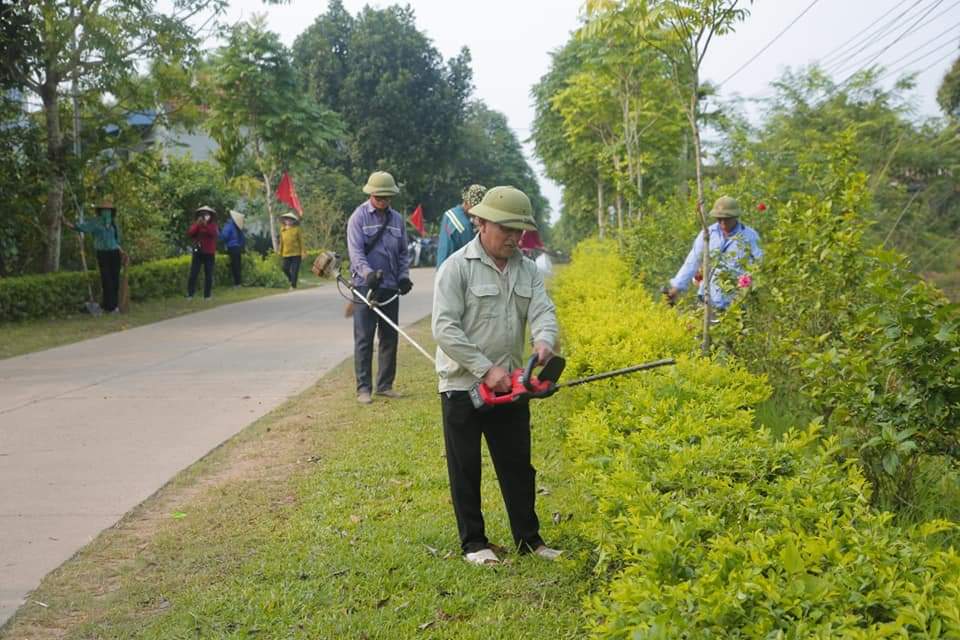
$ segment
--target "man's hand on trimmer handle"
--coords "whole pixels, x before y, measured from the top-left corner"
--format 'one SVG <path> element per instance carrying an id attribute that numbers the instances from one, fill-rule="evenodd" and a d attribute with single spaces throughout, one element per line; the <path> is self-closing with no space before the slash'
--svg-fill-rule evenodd
<path id="1" fill-rule="evenodd" d="M 372 291 L 378 289 L 383 279 L 383 272 L 378 270 L 369 272 L 365 279 L 365 283 L 368 288 Z"/>
<path id="2" fill-rule="evenodd" d="M 492 391 L 499 393 L 507 393 L 511 391 L 512 386 L 511 375 L 509 371 L 499 366 L 494 366 L 486 373 L 483 379 L 483 384 Z"/>
<path id="3" fill-rule="evenodd" d="M 544 365 L 553 357 L 554 353 L 551 346 L 544 342 L 536 341 L 533 346 L 533 352 L 537 354 L 538 358 L 538 364 L 542 366 Z"/>

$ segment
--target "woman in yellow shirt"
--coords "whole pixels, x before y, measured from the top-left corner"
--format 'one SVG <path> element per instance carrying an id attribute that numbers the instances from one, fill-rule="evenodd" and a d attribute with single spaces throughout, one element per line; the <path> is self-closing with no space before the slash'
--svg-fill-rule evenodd
<path id="1" fill-rule="evenodd" d="M 291 289 L 295 289 L 302 259 L 306 255 L 302 237 L 299 218 L 293 213 L 284 213 L 280 218 L 282 225 L 280 236 L 279 253 L 282 259 L 282 270 L 289 280 Z"/>

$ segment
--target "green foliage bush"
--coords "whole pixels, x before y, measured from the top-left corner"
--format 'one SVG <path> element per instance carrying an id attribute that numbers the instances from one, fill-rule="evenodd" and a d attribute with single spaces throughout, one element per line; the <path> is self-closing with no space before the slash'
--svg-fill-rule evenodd
<path id="1" fill-rule="evenodd" d="M 93 294 L 99 302 L 100 291 L 99 276 L 95 270 L 85 274 L 81 272 L 67 272 L 0 279 L 0 321 L 14 321 L 70 315 L 81 311 L 87 299 L 87 281 L 93 286 Z M 182 256 L 130 266 L 129 281 L 131 301 L 139 301 L 185 294 L 191 256 Z M 243 283 L 248 286 L 285 288 L 288 284 L 284 276 L 270 259 L 262 259 L 252 252 L 245 252 L 243 263 Z M 214 286 L 232 286 L 228 255 L 218 254 L 215 263 Z"/>
<path id="2" fill-rule="evenodd" d="M 908 527 L 895 525 L 890 514 L 876 510 L 870 503 L 871 488 L 855 459 L 847 458 L 837 436 L 822 437 L 819 421 L 773 442 L 767 430 L 754 424 L 754 406 L 771 393 L 763 376 L 751 373 L 733 358 L 698 358 L 695 323 L 648 298 L 612 246 L 592 242 L 583 244 L 554 287 L 572 370 L 577 374 L 609 369 L 668 354 L 678 358 L 677 366 L 581 388 L 559 396 L 556 414 L 564 417 L 567 448 L 582 483 L 595 500 L 596 512 L 582 527 L 599 551 L 597 569 L 606 585 L 586 600 L 593 636 L 617 638 L 943 638 L 960 636 L 960 559 L 955 551 L 935 548 L 936 535 L 956 526 L 939 520 Z"/>
<path id="3" fill-rule="evenodd" d="M 870 210 L 872 197 L 867 175 L 857 170 L 856 140 L 852 131 L 813 144 L 789 167 L 753 165 L 743 169 L 736 185 L 713 185 L 717 193 L 730 193 L 746 203 L 765 201 L 767 212 L 748 212 L 743 221 L 760 232 L 765 259 L 751 269 L 754 285 L 721 317 L 714 336 L 720 353 L 733 352 L 755 372 L 764 373 L 780 395 L 798 396 L 823 418 L 826 433 L 838 436 L 847 456 L 861 458 L 875 504 L 905 513 L 918 510 L 917 496 L 927 493 L 925 465 L 939 459 L 960 462 L 960 362 L 958 358 L 960 312 L 941 293 L 910 272 L 908 263 L 895 253 L 873 246 L 864 212 Z M 655 214 L 629 232 L 625 258 L 651 292 L 663 285 L 680 264 L 693 236 L 692 215 L 675 205 Z M 695 322 L 692 296 L 688 296 L 683 308 Z"/>
<path id="4" fill-rule="evenodd" d="M 757 370 L 767 373 L 778 387 L 797 387 L 823 416 L 828 431 L 839 436 L 849 455 L 859 456 L 874 488 L 874 502 L 888 508 L 912 509 L 919 487 L 917 473 L 929 455 L 960 461 L 960 332 L 960 309 L 910 271 L 903 257 L 871 244 L 863 211 L 869 210 L 870 196 L 866 175 L 855 170 L 854 140 L 851 133 L 810 149 L 815 159 L 800 158 L 793 179 L 807 186 L 778 208 L 776 224 L 767 229 L 764 260 L 754 271 L 754 287 L 723 319 L 718 329 L 722 341 Z M 779 191 L 779 176 L 760 172 L 751 179 Z"/>

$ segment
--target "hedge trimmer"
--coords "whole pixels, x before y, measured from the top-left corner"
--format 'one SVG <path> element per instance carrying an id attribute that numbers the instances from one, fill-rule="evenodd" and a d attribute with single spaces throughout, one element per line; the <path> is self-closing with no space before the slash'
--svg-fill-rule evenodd
<path id="1" fill-rule="evenodd" d="M 511 391 L 504 393 L 497 393 L 482 382 L 477 383 L 469 392 L 472 403 L 476 409 L 481 409 L 509 404 L 525 400 L 547 398 L 563 388 L 576 386 L 587 383 L 637 372 L 675 364 L 675 359 L 662 359 L 597 374 L 561 383 L 556 383 L 565 368 L 565 358 L 555 355 L 545 364 L 538 375 L 532 374 L 538 360 L 538 355 L 532 354 L 525 369 L 515 369 L 511 375 Z"/>

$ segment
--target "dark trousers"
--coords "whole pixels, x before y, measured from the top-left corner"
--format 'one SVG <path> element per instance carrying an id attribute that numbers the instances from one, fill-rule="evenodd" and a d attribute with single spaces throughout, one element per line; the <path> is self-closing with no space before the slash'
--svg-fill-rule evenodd
<path id="1" fill-rule="evenodd" d="M 101 281 L 102 293 L 102 307 L 104 311 L 110 312 L 116 309 L 118 305 L 121 263 L 121 251 L 117 249 L 96 252 Z"/>
<path id="2" fill-rule="evenodd" d="M 525 403 L 495 407 L 482 412 L 474 409 L 466 391 L 441 393 L 441 399 L 446 457 L 452 499 L 462 549 L 465 554 L 488 547 L 481 507 L 481 434 L 486 440 L 508 515 L 515 546 L 520 552 L 529 552 L 544 543 L 539 534 L 539 521 L 535 511 L 535 470 L 531 463 L 531 439 L 529 405 Z"/>
<path id="3" fill-rule="evenodd" d="M 282 257 L 282 270 L 287 277 L 291 287 L 296 288 L 302 257 L 299 256 Z"/>
<path id="4" fill-rule="evenodd" d="M 379 342 L 378 359 L 378 371 L 376 391 L 386 391 L 392 389 L 396 372 L 396 361 L 398 341 L 398 332 L 362 302 L 355 302 L 353 315 L 354 329 L 354 343 L 355 373 L 358 391 L 372 391 L 372 357 L 374 337 L 377 333 Z M 398 323 L 399 300 L 395 300 L 379 309 L 394 323 Z M 392 297 L 397 291 L 382 289 L 375 294 L 381 301 Z M 366 296 L 369 288 L 362 286 L 356 289 Z"/>
<path id="5" fill-rule="evenodd" d="M 230 268 L 233 280 L 234 286 L 240 286 L 242 279 L 242 254 L 243 250 L 239 247 L 227 248 L 230 262 Z"/>
<path id="6" fill-rule="evenodd" d="M 202 264 L 204 272 L 204 298 L 210 298 L 213 282 L 215 255 L 198 252 L 192 253 L 192 259 L 190 271 L 188 279 L 188 296 L 193 297 L 196 290 L 196 284 L 199 272 Z"/>

